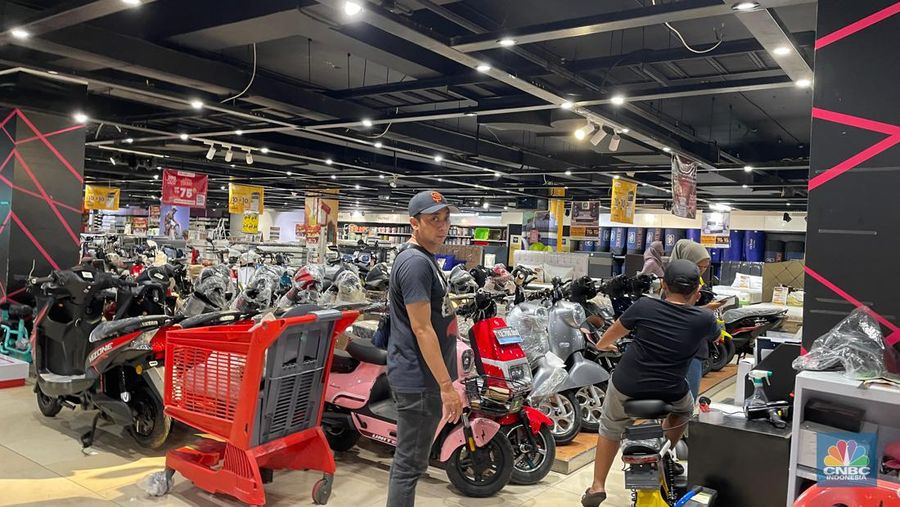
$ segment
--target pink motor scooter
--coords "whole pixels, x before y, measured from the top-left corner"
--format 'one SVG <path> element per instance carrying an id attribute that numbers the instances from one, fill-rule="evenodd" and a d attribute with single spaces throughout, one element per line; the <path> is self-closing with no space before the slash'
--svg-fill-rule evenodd
<path id="1" fill-rule="evenodd" d="M 396 430 L 397 410 L 392 397 L 386 374 L 386 351 L 376 347 L 368 340 L 358 338 L 351 341 L 346 352 L 336 349 L 326 393 L 326 404 L 322 425 L 333 451 L 346 451 L 353 447 L 361 436 L 396 447 Z M 509 482 L 514 466 L 513 450 L 507 437 L 495 421 L 465 410 L 458 424 L 444 424 L 439 427 L 433 441 L 431 458 L 443 464 L 451 483 L 467 497 L 488 497 L 498 492 Z M 458 373 L 461 379 L 474 371 L 474 354 L 465 343 L 457 342 Z M 463 384 L 458 380 L 454 384 L 465 401 Z"/>

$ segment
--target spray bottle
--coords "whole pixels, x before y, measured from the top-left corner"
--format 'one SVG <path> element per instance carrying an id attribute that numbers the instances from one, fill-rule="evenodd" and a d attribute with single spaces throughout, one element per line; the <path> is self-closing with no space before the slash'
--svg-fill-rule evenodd
<path id="1" fill-rule="evenodd" d="M 756 418 L 754 412 L 761 410 L 765 410 L 768 404 L 768 399 L 764 390 L 764 381 L 769 384 L 772 371 L 762 370 L 752 370 L 747 374 L 754 386 L 754 393 L 744 401 L 744 412 L 748 419 Z"/>

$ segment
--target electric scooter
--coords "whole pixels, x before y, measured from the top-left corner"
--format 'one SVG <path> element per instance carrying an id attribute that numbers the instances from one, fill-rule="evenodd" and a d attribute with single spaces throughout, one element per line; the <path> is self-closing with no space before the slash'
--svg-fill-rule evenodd
<path id="1" fill-rule="evenodd" d="M 387 352 L 373 345 L 370 341 L 352 338 L 345 351 L 335 351 L 325 397 L 326 402 L 322 425 L 333 451 L 345 451 L 353 447 L 361 436 L 396 447 L 396 433 L 397 409 L 392 397 L 386 374 Z M 464 495 L 474 497 L 489 497 L 501 490 L 510 480 L 514 466 L 513 450 L 499 423 L 467 407 L 457 424 L 442 424 L 433 439 L 431 458 L 444 464 L 450 482 Z M 475 365 L 474 352 L 459 340 L 457 346 L 458 371 L 463 379 L 474 372 Z M 466 394 L 464 380 L 457 380 L 453 384 L 462 397 Z"/>
<path id="2" fill-rule="evenodd" d="M 171 429 L 172 420 L 164 414 L 162 401 L 163 381 L 161 369 L 153 356 L 152 341 L 158 329 L 169 324 L 170 317 L 163 315 L 147 315 L 103 322 L 103 309 L 110 296 L 108 289 L 127 290 L 136 285 L 132 282 L 123 281 L 110 274 L 79 267 L 72 270 L 56 271 L 47 277 L 30 279 L 29 283 L 39 302 L 32 335 L 32 343 L 37 379 L 35 390 L 39 409 L 45 417 L 54 417 L 63 407 L 74 408 L 80 406 L 86 410 L 98 410 L 90 430 L 80 438 L 84 447 L 92 445 L 98 420 L 101 416 L 127 428 L 136 442 L 143 447 L 158 448 L 163 445 Z"/>

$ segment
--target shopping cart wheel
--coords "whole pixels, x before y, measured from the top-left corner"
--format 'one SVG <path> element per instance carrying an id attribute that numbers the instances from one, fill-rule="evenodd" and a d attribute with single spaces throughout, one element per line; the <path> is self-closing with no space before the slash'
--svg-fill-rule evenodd
<path id="1" fill-rule="evenodd" d="M 261 478 L 264 484 L 268 484 L 272 482 L 274 474 L 274 470 L 269 468 L 260 468 L 260 472 Z"/>
<path id="2" fill-rule="evenodd" d="M 325 474 L 314 486 L 312 492 L 312 497 L 315 504 L 320 505 L 326 505 L 329 499 L 332 491 L 333 475 Z"/>

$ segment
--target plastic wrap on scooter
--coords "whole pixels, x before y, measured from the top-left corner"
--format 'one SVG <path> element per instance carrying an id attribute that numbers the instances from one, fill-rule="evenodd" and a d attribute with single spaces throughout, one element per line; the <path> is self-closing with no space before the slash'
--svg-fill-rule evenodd
<path id="1" fill-rule="evenodd" d="M 150 496 L 157 497 L 165 496 L 168 492 L 170 487 L 169 479 L 166 471 L 160 471 L 151 473 L 142 478 L 138 483 L 137 486 Z"/>
<path id="2" fill-rule="evenodd" d="M 819 371 L 841 366 L 844 370 L 844 375 L 850 378 L 862 380 L 880 377 L 885 374 L 885 364 L 884 357 L 885 349 L 882 332 L 878 323 L 868 312 L 866 308 L 858 308 L 827 333 L 821 336 L 814 341 L 808 353 L 795 359 L 792 364 L 794 369 Z"/>
<path id="3" fill-rule="evenodd" d="M 533 388 L 529 396 L 529 401 L 533 405 L 542 399 L 559 392 L 559 387 L 567 381 L 568 377 L 568 373 L 565 369 L 565 363 L 557 356 L 551 352 L 547 352 L 542 360 L 540 360 L 539 375 L 535 375 L 533 382 Z"/>
<path id="4" fill-rule="evenodd" d="M 548 326 L 549 314 L 547 308 L 535 302 L 525 302 L 514 307 L 508 314 L 506 318 L 507 325 L 519 331 L 523 340 L 522 347 L 530 363 L 534 363 L 539 358 L 544 356 L 550 351 Z"/>

